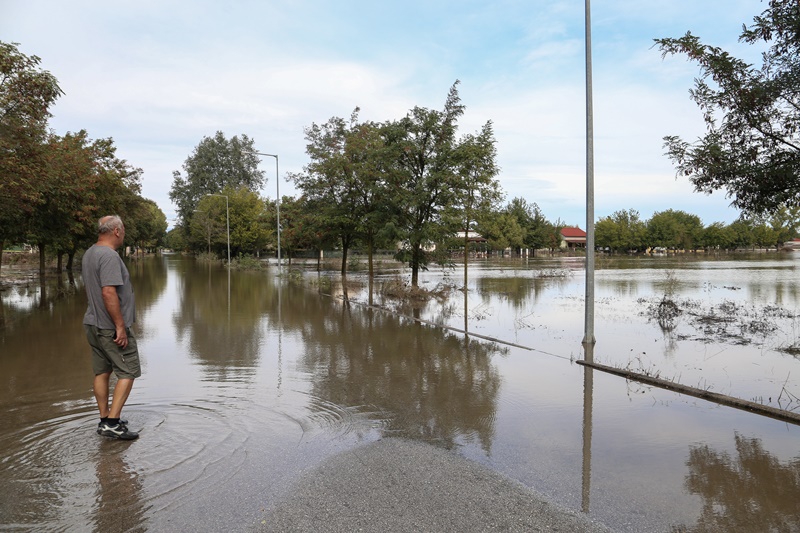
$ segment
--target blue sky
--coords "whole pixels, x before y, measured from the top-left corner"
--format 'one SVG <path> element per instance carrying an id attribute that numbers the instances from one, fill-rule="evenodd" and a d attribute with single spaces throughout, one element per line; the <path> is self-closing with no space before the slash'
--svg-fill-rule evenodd
<path id="1" fill-rule="evenodd" d="M 460 134 L 476 132 L 488 119 L 494 122 L 501 184 L 508 200 L 518 196 L 538 205 L 549 219 L 585 227 L 585 179 L 584 1 L 578 0 L 467 1 L 326 1 L 291 0 L 230 2 L 149 0 L 119 2 L 44 0 L 0 0 L 0 40 L 19 43 L 23 53 L 42 57 L 42 66 L 57 77 L 65 94 L 53 108 L 52 128 L 59 134 L 86 128 L 92 138 L 113 137 L 120 157 L 143 169 L 143 195 L 156 201 L 172 224 L 176 212 L 168 197 L 173 175 L 204 136 L 248 134 L 260 151 L 280 155 L 281 195 L 297 193 L 284 175 L 300 171 L 307 161 L 303 128 L 335 116 L 348 117 L 357 105 L 362 119 L 381 121 L 400 118 L 414 106 L 441 108 L 449 88 L 457 78 L 466 112 L 460 122 Z M 687 94 L 698 69 L 681 58 L 661 58 L 652 38 L 683 35 L 687 31 L 750 60 L 757 61 L 757 52 L 736 42 L 742 26 L 766 8 L 759 0 L 594 0 L 592 7 L 595 155 L 595 218 L 634 207 L 645 220 L 658 210 L 680 209 L 699 215 L 705 224 L 733 221 L 738 215 L 723 193 L 695 194 L 686 178 L 677 178 L 664 153 L 662 137 L 674 133 L 693 140 L 704 131 L 700 113 Z M 275 198 L 275 159 L 267 158 L 262 164 L 269 181 L 262 194 Z"/>

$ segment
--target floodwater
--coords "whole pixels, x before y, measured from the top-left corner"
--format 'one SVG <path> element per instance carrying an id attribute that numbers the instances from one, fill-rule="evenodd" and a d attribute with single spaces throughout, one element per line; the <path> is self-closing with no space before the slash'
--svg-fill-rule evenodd
<path id="1" fill-rule="evenodd" d="M 377 279 L 372 309 L 363 272 L 352 272 L 344 285 L 336 275 L 288 266 L 277 277 L 275 265 L 263 272 L 230 272 L 173 255 L 130 262 L 138 307 L 137 333 L 144 368 L 123 414 L 142 438 L 129 443 L 97 437 L 88 347 L 80 324 L 86 304 L 79 276 L 41 286 L 35 281 L 3 291 L 0 309 L 0 531 L 243 531 L 259 523 L 300 477 L 332 454 L 391 435 L 419 440 L 453 450 L 535 490 L 552 501 L 583 512 L 619 531 L 800 531 L 800 426 L 635 383 L 575 364 L 583 358 L 584 280 L 581 258 L 548 258 L 472 264 L 465 293 L 462 268 L 434 268 L 420 276 L 424 288 L 441 290 L 444 296 L 415 307 L 383 297 L 384 288 L 408 279 L 408 272 L 384 267 Z M 785 409 L 798 410 L 800 326 L 799 254 L 770 254 L 760 256 L 597 258 L 594 360 Z M 652 319 L 651 311 L 668 294 L 684 312 L 665 324 Z"/>

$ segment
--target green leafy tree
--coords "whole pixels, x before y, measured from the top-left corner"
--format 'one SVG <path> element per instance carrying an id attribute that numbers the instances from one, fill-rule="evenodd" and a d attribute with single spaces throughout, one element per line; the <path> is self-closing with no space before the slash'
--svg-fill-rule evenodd
<path id="1" fill-rule="evenodd" d="M 177 207 L 178 218 L 181 224 L 189 223 L 201 199 L 209 194 L 218 193 L 224 189 L 236 190 L 243 187 L 253 192 L 259 191 L 266 184 L 265 173 L 258 169 L 259 159 L 255 152 L 254 141 L 246 135 L 236 136 L 228 139 L 219 131 L 212 137 L 204 137 L 184 163 L 183 167 L 185 176 L 178 171 L 173 171 L 173 181 L 169 197 Z"/>
<path id="2" fill-rule="evenodd" d="M 483 126 L 479 133 L 466 135 L 459 144 L 457 152 L 457 172 L 461 178 L 459 186 L 455 191 L 456 195 L 452 209 L 457 225 L 454 229 L 464 232 L 463 248 L 464 252 L 464 287 L 468 284 L 469 232 L 484 214 L 491 212 L 502 199 L 502 192 L 496 177 L 499 171 L 496 161 L 496 145 L 491 120 Z M 523 242 L 520 234 L 519 242 Z"/>
<path id="3" fill-rule="evenodd" d="M 701 244 L 702 240 L 703 225 L 699 217 L 679 210 L 670 209 L 662 212 L 656 212 L 647 223 L 647 241 L 650 246 L 655 246 L 678 249 L 692 250 Z"/>
<path id="4" fill-rule="evenodd" d="M 503 252 L 508 248 L 517 248 L 522 246 L 524 239 L 524 230 L 519 224 L 517 218 L 513 215 L 504 211 L 498 212 L 491 212 L 484 215 L 479 222 L 477 228 L 480 234 L 487 239 L 487 245 L 490 250 Z"/>
<path id="5" fill-rule="evenodd" d="M 0 266 L 2 262 L 2 250 L 6 241 L 10 239 L 22 239 L 26 230 L 25 222 L 32 216 L 33 204 L 40 199 L 36 184 L 45 167 L 44 153 L 50 107 L 62 93 L 57 80 L 53 75 L 39 67 L 40 57 L 24 55 L 19 49 L 17 43 L 0 42 L 0 177 Z"/>
<path id="6" fill-rule="evenodd" d="M 534 251 L 534 255 L 536 250 L 550 247 L 550 237 L 555 231 L 553 224 L 548 221 L 536 203 L 529 204 L 522 198 L 513 198 L 506 208 L 507 212 L 516 218 L 518 223 L 523 230 L 523 246 Z"/>
<path id="7" fill-rule="evenodd" d="M 187 233 L 182 227 L 177 226 L 167 231 L 165 239 L 165 247 L 174 251 L 183 251 L 188 249 L 188 244 L 185 237 Z"/>
<path id="8" fill-rule="evenodd" d="M 388 127 L 372 122 L 353 125 L 347 133 L 345 147 L 346 160 L 350 167 L 354 208 L 353 213 L 358 222 L 357 229 L 358 238 L 367 248 L 369 291 L 370 304 L 372 300 L 372 287 L 374 275 L 373 255 L 377 246 L 391 244 L 394 236 L 393 217 L 387 183 L 398 170 L 395 164 L 397 160 L 396 145 L 387 142 Z"/>
<path id="9" fill-rule="evenodd" d="M 294 174 L 290 176 L 309 202 L 319 208 L 322 218 L 326 221 L 329 232 L 334 234 L 339 239 L 342 253 L 342 274 L 346 274 L 348 253 L 357 236 L 362 213 L 359 209 L 356 182 L 360 176 L 352 158 L 361 156 L 358 152 L 353 150 L 348 152 L 348 139 L 354 128 L 358 127 L 358 107 L 352 114 L 349 122 L 339 117 L 333 117 L 321 125 L 314 124 L 305 130 L 307 145 L 306 151 L 311 160 L 302 173 Z"/>
<path id="10" fill-rule="evenodd" d="M 411 285 L 417 288 L 420 269 L 426 268 L 431 256 L 430 246 L 438 242 L 443 242 L 452 232 L 452 228 L 442 218 L 443 210 L 455 204 L 457 192 L 462 187 L 458 169 L 458 156 L 457 121 L 464 111 L 464 107 L 460 102 L 456 82 L 449 91 L 443 110 L 433 110 L 416 106 L 402 119 L 392 123 L 389 137 L 397 146 L 399 172 L 391 177 L 389 193 L 394 202 L 394 211 L 397 216 L 397 230 L 404 247 L 398 256 L 409 261 L 411 269 Z"/>
<path id="11" fill-rule="evenodd" d="M 631 209 L 617 211 L 608 217 L 601 218 L 596 224 L 595 229 L 597 246 L 606 247 L 619 252 L 643 249 L 647 230 L 645 223 L 641 221 L 638 211 Z"/>
<path id="12" fill-rule="evenodd" d="M 721 222 L 715 222 L 704 228 L 702 239 L 703 246 L 707 249 L 729 249 L 734 247 L 735 235 L 731 227 Z"/>
<path id="13" fill-rule="evenodd" d="M 754 244 L 758 246 L 768 248 L 777 247 L 779 242 L 778 233 L 769 225 L 765 223 L 760 223 L 755 226 L 752 231 Z"/>
<path id="14" fill-rule="evenodd" d="M 266 247 L 272 234 L 264 202 L 257 194 L 243 186 L 236 189 L 227 188 L 213 195 L 207 195 L 200 199 L 190 225 L 190 244 L 195 250 L 206 248 L 221 257 L 227 257 L 228 233 L 230 233 L 230 250 L 232 258 L 242 254 L 254 254 Z"/>
<path id="15" fill-rule="evenodd" d="M 748 27 L 743 28 L 739 41 L 749 44 L 768 47 L 762 55 L 762 65 L 755 66 L 733 56 L 720 48 L 703 44 L 700 38 L 689 33 L 680 38 L 655 39 L 664 55 L 682 54 L 700 66 L 701 72 L 690 95 L 702 110 L 707 129 L 706 134 L 692 143 L 675 136 L 664 137 L 669 156 L 675 164 L 679 176 L 688 176 L 697 191 L 708 193 L 724 188 L 733 205 L 751 214 L 769 213 L 784 205 L 794 208 L 800 204 L 800 95 L 797 88 L 800 77 L 800 4 L 795 0 L 770 0 L 767 9 Z"/>
<path id="16" fill-rule="evenodd" d="M 779 243 L 788 241 L 796 237 L 800 228 L 800 206 L 790 207 L 783 206 L 770 216 L 768 222 L 775 232 Z"/>
<path id="17" fill-rule="evenodd" d="M 137 197 L 125 220 L 126 234 L 126 242 L 141 250 L 152 249 L 163 246 L 168 226 L 166 216 L 153 200 Z"/>
<path id="18" fill-rule="evenodd" d="M 40 252 L 40 272 L 44 272 L 45 252 L 48 247 L 54 248 L 60 256 L 64 252 L 69 253 L 69 269 L 76 250 L 86 246 L 96 238 L 96 220 L 104 214 L 117 213 L 125 219 L 133 213 L 139 200 L 141 170 L 116 157 L 116 149 L 111 138 L 91 140 L 84 129 L 77 133 L 69 133 L 63 136 L 51 135 L 44 149 L 44 168 L 35 184 L 36 192 L 30 219 L 26 226 L 26 237 L 29 242 L 37 244 Z"/>
<path id="19" fill-rule="evenodd" d="M 744 218 L 740 218 L 739 220 L 735 221 L 728 226 L 733 240 L 732 245 L 735 248 L 748 248 L 754 245 L 753 225 L 752 222 Z"/>

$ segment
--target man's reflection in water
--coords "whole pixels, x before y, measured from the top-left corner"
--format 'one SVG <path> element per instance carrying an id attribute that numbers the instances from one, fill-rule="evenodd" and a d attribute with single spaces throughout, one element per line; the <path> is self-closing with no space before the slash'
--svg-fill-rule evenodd
<path id="1" fill-rule="evenodd" d="M 137 472 L 126 463 L 125 456 L 130 443 L 119 441 L 104 440 L 100 444 L 96 458 L 96 473 L 98 482 L 96 496 L 97 504 L 94 516 L 94 533 L 123 531 L 136 532 L 147 532 L 146 515 L 147 508 L 145 504 L 141 481 Z"/>

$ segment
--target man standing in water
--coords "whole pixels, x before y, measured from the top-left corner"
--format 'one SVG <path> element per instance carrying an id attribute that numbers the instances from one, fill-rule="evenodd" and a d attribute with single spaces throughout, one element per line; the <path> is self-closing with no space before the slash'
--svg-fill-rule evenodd
<path id="1" fill-rule="evenodd" d="M 127 421 L 120 419 L 121 412 L 133 386 L 134 379 L 141 376 L 139 357 L 136 341 L 129 329 L 135 320 L 135 300 L 128 270 L 116 250 L 122 246 L 126 230 L 119 216 L 105 216 L 99 220 L 99 235 L 97 243 L 87 250 L 82 259 L 82 276 L 88 299 L 88 306 L 83 322 L 89 344 L 92 350 L 92 365 L 95 374 L 93 388 L 100 414 L 97 434 L 128 441 L 138 438 L 138 433 L 128 430 Z M 117 375 L 117 382 L 114 388 L 113 399 L 109 408 L 109 383 L 112 370 Z"/>

